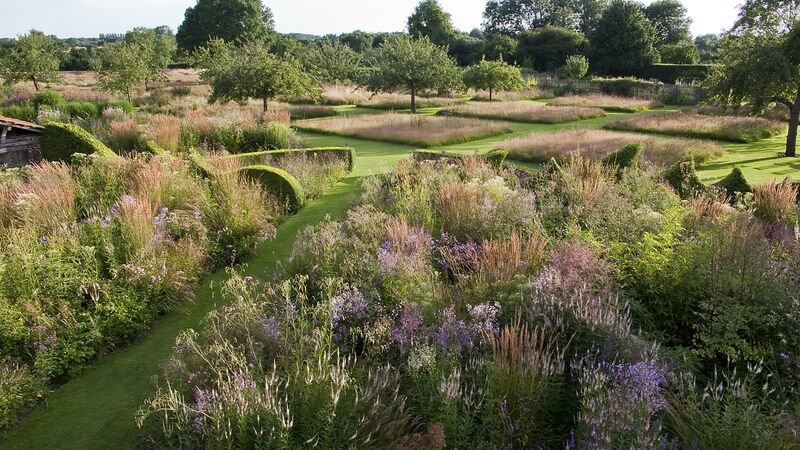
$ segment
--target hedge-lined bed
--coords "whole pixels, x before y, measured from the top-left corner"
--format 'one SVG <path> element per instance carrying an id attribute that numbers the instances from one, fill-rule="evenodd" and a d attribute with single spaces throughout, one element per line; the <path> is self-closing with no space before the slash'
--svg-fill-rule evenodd
<path id="1" fill-rule="evenodd" d="M 659 102 L 643 99 L 610 95 L 574 95 L 561 97 L 554 99 L 547 104 L 551 106 L 569 107 L 599 108 L 608 112 L 634 113 L 643 111 L 661 106 Z"/>
<path id="2" fill-rule="evenodd" d="M 104 156 L 117 156 L 112 150 L 87 131 L 76 125 L 69 123 L 62 123 L 52 122 L 45 125 L 42 140 L 42 152 L 44 160 L 53 161 L 68 161 L 74 153 L 93 154 Z"/>
<path id="3" fill-rule="evenodd" d="M 608 123 L 604 128 L 612 130 L 642 132 L 694 138 L 719 140 L 742 143 L 753 142 L 779 135 L 786 132 L 787 126 L 782 123 L 758 117 L 726 116 L 718 116 L 678 113 L 655 113 L 622 119 Z"/>
<path id="4" fill-rule="evenodd" d="M 239 154 L 232 157 L 234 157 L 246 164 L 257 164 L 267 162 L 271 162 L 295 155 L 302 154 L 312 158 L 323 157 L 332 157 L 346 162 L 348 172 L 353 172 L 355 165 L 356 151 L 351 147 L 321 147 L 319 148 L 312 148 L 290 149 L 263 151 Z"/>

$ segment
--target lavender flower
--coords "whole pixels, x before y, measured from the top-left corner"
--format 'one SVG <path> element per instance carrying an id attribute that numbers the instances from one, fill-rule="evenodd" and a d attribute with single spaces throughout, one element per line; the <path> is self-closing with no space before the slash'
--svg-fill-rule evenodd
<path id="1" fill-rule="evenodd" d="M 411 347 L 414 343 L 419 341 L 426 334 L 423 317 L 417 304 L 407 304 L 400 307 L 398 315 L 398 319 L 390 333 L 390 341 L 399 348 L 404 351 Z"/>
<path id="2" fill-rule="evenodd" d="M 457 318 L 453 306 L 441 311 L 441 324 L 433 334 L 434 341 L 446 355 L 452 352 L 457 353 L 465 349 L 471 348 L 473 343 L 473 336 L 470 328 L 464 321 Z"/>

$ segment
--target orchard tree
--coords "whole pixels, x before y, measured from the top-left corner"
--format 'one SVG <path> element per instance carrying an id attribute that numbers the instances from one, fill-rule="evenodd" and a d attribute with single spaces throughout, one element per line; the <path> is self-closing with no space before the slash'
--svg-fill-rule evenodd
<path id="1" fill-rule="evenodd" d="M 578 32 L 565 28 L 548 26 L 543 28 L 524 32 L 520 34 L 517 55 L 518 60 L 523 62 L 523 65 L 531 66 L 539 72 L 554 71 L 565 63 L 568 56 L 585 52 L 587 44 L 586 38 Z"/>
<path id="2" fill-rule="evenodd" d="M 468 87 L 474 88 L 478 90 L 487 90 L 489 93 L 489 101 L 493 101 L 493 93 L 496 91 L 512 91 L 524 88 L 524 81 L 520 69 L 510 65 L 501 60 L 493 61 L 488 61 L 485 59 L 476 65 L 471 66 L 464 71 L 463 76 L 464 84 Z"/>
<path id="3" fill-rule="evenodd" d="M 121 42 L 107 45 L 103 48 L 99 58 L 93 61 L 93 68 L 97 73 L 99 87 L 106 91 L 125 95 L 128 100 L 132 101 L 133 94 L 140 90 L 152 77 L 151 71 L 147 64 L 142 64 L 142 56 L 146 51 L 141 44 L 132 42 Z"/>
<path id="4" fill-rule="evenodd" d="M 643 68 L 658 61 L 658 54 L 654 46 L 656 41 L 654 29 L 645 16 L 640 4 L 631 0 L 613 0 L 605 11 L 596 28 L 590 37 L 591 46 L 590 59 L 595 70 L 601 73 L 612 75 L 635 75 Z"/>
<path id="5" fill-rule="evenodd" d="M 166 32 L 169 28 L 160 27 L 157 29 L 152 29 L 141 27 L 129 31 L 125 36 L 124 42 L 136 45 L 142 50 L 140 56 L 142 61 L 147 67 L 151 74 L 145 82 L 166 81 L 166 76 L 165 71 L 174 58 L 176 51 L 176 41 L 174 36 L 170 32 Z"/>
<path id="6" fill-rule="evenodd" d="M 445 48 L 435 45 L 426 37 L 414 39 L 407 35 L 389 36 L 384 43 L 371 55 L 369 62 L 370 72 L 363 85 L 372 92 L 394 92 L 403 91 L 409 93 L 411 97 L 410 109 L 412 114 L 416 113 L 416 98 L 418 94 L 431 91 L 444 92 L 461 86 L 460 73 L 453 59 L 449 57 Z"/>
<path id="7" fill-rule="evenodd" d="M 197 49 L 206 45 L 209 40 L 217 38 L 232 42 L 242 43 L 255 40 L 263 40 L 273 33 L 274 25 L 273 15 L 270 9 L 263 5 L 262 0 L 198 0 L 196 5 L 187 9 L 183 23 L 179 26 L 176 36 L 178 48 L 185 53 L 191 53 Z"/>
<path id="8" fill-rule="evenodd" d="M 712 99 L 736 108 L 748 101 L 757 113 L 775 103 L 785 105 L 790 111 L 789 130 L 786 145 L 786 156 L 795 157 L 800 116 L 800 2 L 796 0 L 747 0 L 742 7 L 737 24 L 722 39 L 718 57 L 719 64 L 706 83 L 711 92 Z"/>
<path id="9" fill-rule="evenodd" d="M 361 73 L 361 58 L 355 51 L 348 46 L 334 41 L 324 40 L 321 42 L 313 44 L 302 52 L 302 59 L 305 67 L 317 76 L 324 81 L 334 81 L 345 82 L 357 80 Z"/>
<path id="10" fill-rule="evenodd" d="M 408 19 L 408 30 L 410 35 L 415 38 L 424 37 L 428 37 L 434 44 L 442 46 L 450 45 L 455 38 L 456 33 L 452 24 L 451 15 L 443 10 L 437 0 L 422 0 Z"/>
<path id="11" fill-rule="evenodd" d="M 293 96 L 319 95 L 320 91 L 319 83 L 313 76 L 306 72 L 295 58 L 278 56 L 270 52 L 262 43 L 250 42 L 239 48 L 228 48 L 229 54 L 220 54 L 223 63 L 216 63 L 206 70 L 204 77 L 210 81 L 212 92 L 209 98 L 209 103 L 233 101 L 244 104 L 251 98 L 261 99 L 264 111 L 268 111 L 268 101 L 278 95 Z"/>
<path id="12" fill-rule="evenodd" d="M 40 83 L 58 80 L 58 73 L 60 62 L 58 41 L 53 37 L 32 29 L 27 35 L 19 36 L 0 63 L 0 74 L 7 84 L 11 85 L 23 81 L 31 81 L 38 92 L 40 88 Z"/>

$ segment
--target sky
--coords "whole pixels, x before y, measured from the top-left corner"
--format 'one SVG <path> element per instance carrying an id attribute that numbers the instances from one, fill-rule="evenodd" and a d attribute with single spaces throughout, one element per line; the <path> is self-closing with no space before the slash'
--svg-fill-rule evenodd
<path id="1" fill-rule="evenodd" d="M 166 24 L 175 30 L 182 21 L 185 9 L 195 4 L 196 0 L 0 0 L 0 37 L 14 37 L 33 29 L 63 37 L 93 37 L 103 33 L 122 33 L 138 26 L 153 27 Z M 371 32 L 404 30 L 407 18 L 420 0 L 266 0 L 266 4 L 271 8 L 275 17 L 277 30 L 282 33 L 337 34 L 358 29 Z M 720 32 L 732 26 L 737 16 L 739 0 L 682 0 L 693 20 L 692 31 L 694 35 Z M 439 0 L 444 9 L 451 13 L 456 28 L 467 31 L 480 26 L 486 0 Z"/>

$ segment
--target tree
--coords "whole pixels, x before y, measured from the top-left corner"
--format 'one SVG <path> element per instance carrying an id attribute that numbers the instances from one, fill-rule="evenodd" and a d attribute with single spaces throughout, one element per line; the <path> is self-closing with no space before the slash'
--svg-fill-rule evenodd
<path id="1" fill-rule="evenodd" d="M 317 96 L 320 91 L 319 83 L 314 77 L 307 73 L 296 59 L 291 57 L 281 57 L 272 53 L 261 43 L 251 42 L 237 48 L 217 41 L 217 54 L 209 53 L 212 58 L 219 57 L 220 61 L 199 60 L 210 63 L 205 69 L 203 78 L 209 80 L 213 91 L 209 98 L 209 103 L 233 101 L 243 104 L 252 98 L 262 99 L 264 113 L 268 110 L 268 101 L 278 95 L 291 96 Z"/>
<path id="2" fill-rule="evenodd" d="M 711 63 L 716 62 L 718 49 L 720 44 L 720 36 L 715 34 L 704 34 L 706 35 L 701 35 L 695 38 L 694 42 L 698 52 L 698 58 L 701 63 Z"/>
<path id="3" fill-rule="evenodd" d="M 183 23 L 179 26 L 176 38 L 179 49 L 188 54 L 203 46 L 212 38 L 219 38 L 227 41 L 242 43 L 254 40 L 262 40 L 273 33 L 274 20 L 270 9 L 264 6 L 261 0 L 198 0 L 196 5 L 187 9 Z"/>
<path id="4" fill-rule="evenodd" d="M 582 55 L 572 55 L 567 58 L 565 64 L 559 70 L 559 76 L 564 78 L 573 79 L 582 79 L 587 75 L 590 67 L 588 59 Z"/>
<path id="5" fill-rule="evenodd" d="M 600 73 L 612 75 L 632 75 L 636 74 L 645 67 L 658 61 L 658 54 L 654 47 L 655 37 L 653 27 L 646 18 L 640 4 L 630 0 L 613 0 L 605 11 L 595 30 L 590 37 L 591 46 L 590 59 L 593 67 Z"/>
<path id="6" fill-rule="evenodd" d="M 98 83 L 101 89 L 111 92 L 123 94 L 130 102 L 134 93 L 140 89 L 152 76 L 150 69 L 147 65 L 142 63 L 142 55 L 147 52 L 139 43 L 127 42 L 122 42 L 104 46 L 99 59 L 94 60 L 93 65 L 98 77 Z"/>
<path id="7" fill-rule="evenodd" d="M 518 90 L 524 87 L 524 81 L 520 69 L 510 65 L 501 60 L 493 61 L 489 61 L 484 58 L 481 62 L 466 69 L 463 74 L 463 81 L 466 86 L 480 90 L 488 90 L 489 94 L 489 101 L 493 101 L 493 91 L 507 91 Z"/>
<path id="8" fill-rule="evenodd" d="M 344 82 L 356 80 L 360 74 L 361 65 L 360 56 L 352 49 L 348 46 L 334 41 L 324 40 L 321 42 L 313 44 L 306 49 L 302 55 L 302 59 L 306 68 L 313 73 L 320 79 L 326 81 L 339 81 Z"/>
<path id="9" fill-rule="evenodd" d="M 664 45 L 674 45 L 684 42 L 691 41 L 690 27 L 692 22 L 688 15 L 688 11 L 683 5 L 680 0 L 657 0 L 646 7 L 644 11 L 645 15 L 655 30 L 656 42 L 655 46 L 660 47 Z"/>
<path id="10" fill-rule="evenodd" d="M 139 27 L 127 32 L 123 41 L 131 44 L 138 45 L 141 50 L 140 56 L 142 61 L 147 67 L 150 73 L 149 78 L 144 82 L 165 81 L 166 77 L 165 71 L 174 58 L 177 49 L 175 37 L 165 31 L 163 26 L 160 33 L 157 29 L 151 29 Z M 165 30 L 170 30 L 167 26 Z"/>
<path id="11" fill-rule="evenodd" d="M 578 29 L 583 35 L 587 36 L 593 32 L 603 13 L 609 4 L 609 0 L 574 0 L 574 7 L 577 18 Z"/>
<path id="12" fill-rule="evenodd" d="M 559 27 L 545 27 L 535 30 L 527 31 L 520 34 L 517 55 L 518 60 L 540 72 L 549 71 L 554 71 L 563 65 L 569 55 L 584 53 L 587 42 L 583 35 L 575 31 Z"/>
<path id="13" fill-rule="evenodd" d="M 577 24 L 576 9 L 572 4 L 574 0 L 491 0 L 487 3 L 484 13 L 484 26 L 487 32 L 515 35 L 526 30 L 540 28 L 548 25 L 575 28 Z"/>
<path id="14" fill-rule="evenodd" d="M 673 64 L 696 64 L 699 58 L 698 54 L 698 50 L 695 44 L 690 39 L 676 44 L 670 44 L 662 45 L 658 50 L 661 58 L 661 62 Z"/>
<path id="15" fill-rule="evenodd" d="M 372 49 L 375 37 L 371 34 L 358 30 L 348 33 L 346 33 L 339 36 L 339 41 L 352 49 L 358 53 L 362 53 Z"/>
<path id="16" fill-rule="evenodd" d="M 737 109 L 744 102 L 749 102 L 756 113 L 760 112 L 774 102 L 784 105 L 790 109 L 789 130 L 786 145 L 786 156 L 795 157 L 800 116 L 800 9 L 797 0 L 747 0 L 742 6 L 739 19 L 733 29 L 724 35 L 718 55 L 719 65 L 706 82 L 712 99 Z"/>
<path id="17" fill-rule="evenodd" d="M 482 52 L 485 57 L 491 60 L 501 59 L 507 62 L 512 63 L 516 61 L 516 57 L 518 45 L 518 41 L 510 36 L 499 33 L 490 33 L 484 42 Z"/>
<path id="18" fill-rule="evenodd" d="M 410 110 L 412 114 L 416 113 L 416 95 L 429 91 L 446 92 L 461 85 L 460 74 L 455 62 L 449 57 L 444 47 L 436 46 L 426 37 L 414 39 L 407 35 L 389 36 L 384 43 L 371 56 L 369 63 L 371 71 L 364 83 L 365 87 L 373 92 L 391 92 L 404 91 L 410 94 L 411 98 Z"/>
<path id="19" fill-rule="evenodd" d="M 58 42 L 54 37 L 44 35 L 41 31 L 31 30 L 29 34 L 20 36 L 4 57 L 0 69 L 0 75 L 8 85 L 23 81 L 31 81 L 37 91 L 41 88 L 39 83 L 57 81 L 60 62 Z"/>
<path id="20" fill-rule="evenodd" d="M 428 37 L 434 44 L 442 46 L 450 45 L 454 39 L 456 34 L 452 24 L 450 14 L 444 11 L 437 0 L 422 0 L 408 19 L 408 29 L 411 36 L 416 38 L 423 37 Z"/>
<path id="21" fill-rule="evenodd" d="M 481 58 L 485 53 L 485 44 L 483 40 L 466 35 L 460 35 L 453 41 L 448 50 L 449 54 L 455 59 L 458 65 L 463 67 L 475 64 L 481 60 Z"/>

